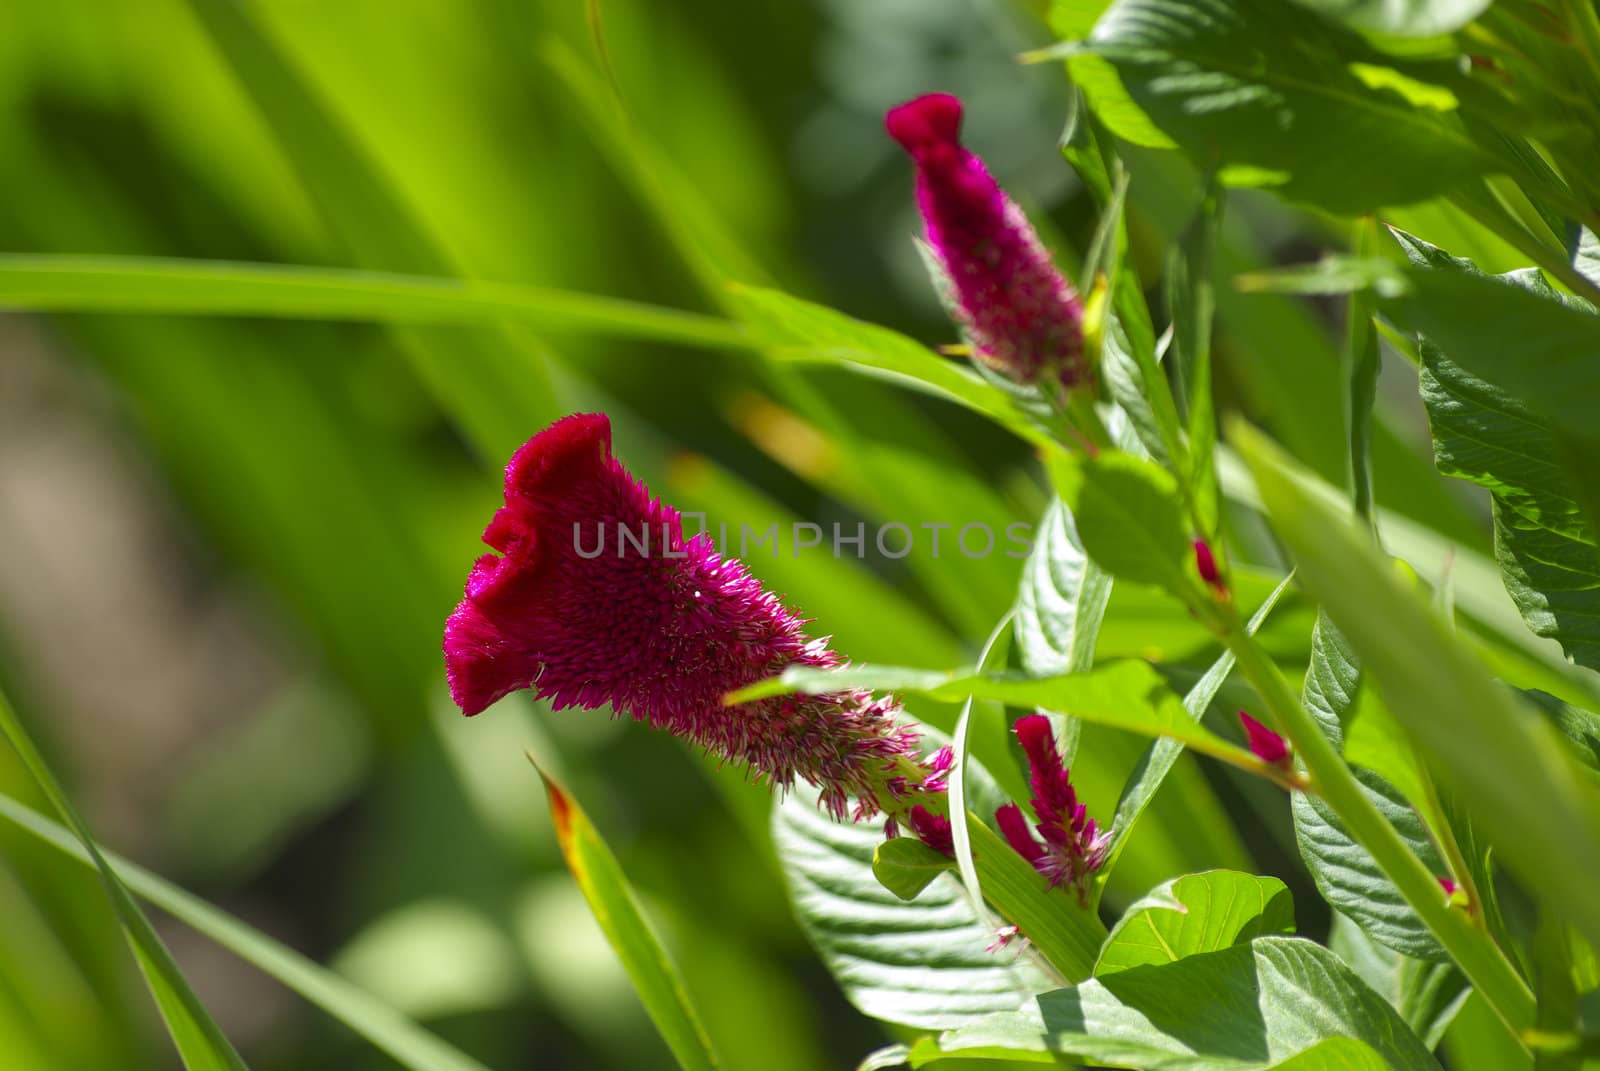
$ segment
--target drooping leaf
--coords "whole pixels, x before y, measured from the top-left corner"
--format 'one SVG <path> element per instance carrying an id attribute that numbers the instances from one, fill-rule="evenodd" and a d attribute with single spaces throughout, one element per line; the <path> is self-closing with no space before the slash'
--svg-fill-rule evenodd
<path id="1" fill-rule="evenodd" d="M 829 308 L 773 290 L 736 285 L 729 290 L 729 302 L 775 359 L 831 364 L 877 376 L 958 403 L 989 418 L 1030 441 L 1041 441 L 1043 434 L 1015 409 L 1006 394 L 962 365 L 945 358 L 916 341 L 887 328 L 857 320 Z"/>
<path id="2" fill-rule="evenodd" d="M 1333 808 L 1322 797 L 1298 792 L 1292 800 L 1296 837 L 1302 857 L 1322 896 L 1336 910 L 1346 915 L 1375 940 L 1406 955 L 1432 961 L 1446 960 L 1444 950 L 1364 847 L 1353 838 Z M 1311 658 L 1302 692 L 1302 703 L 1335 747 L 1343 746 L 1348 722 L 1354 717 L 1362 680 L 1356 654 L 1327 615 L 1319 615 L 1313 634 Z M 1405 797 L 1382 777 L 1363 769 L 1356 773 L 1368 797 L 1418 856 L 1439 874 L 1443 866 L 1424 825 Z"/>
<path id="3" fill-rule="evenodd" d="M 884 841 L 881 825 L 835 823 L 819 811 L 810 791 L 797 791 L 773 810 L 773 835 L 799 923 L 853 1005 L 873 1018 L 924 1029 L 949 1029 L 996 1010 L 1009 1010 L 1050 985 L 1045 976 L 1012 952 L 986 953 L 996 936 L 983 925 L 953 874 L 937 877 L 908 902 L 887 889 L 873 873 L 874 850 Z"/>
<path id="4" fill-rule="evenodd" d="M 1252 471 L 1275 531 L 1291 551 L 1306 588 L 1320 600 L 1378 686 L 1389 710 L 1400 720 L 1443 787 L 1454 791 L 1502 858 L 1569 916 L 1591 940 L 1600 939 L 1600 903 L 1591 892 L 1600 880 L 1600 791 L 1557 731 L 1491 675 L 1469 647 L 1452 634 L 1429 603 L 1404 585 L 1373 545 L 1332 508 L 1307 491 L 1292 462 L 1256 432 L 1240 426 L 1234 435 Z M 1552 858 L 1562 858 L 1563 866 L 1550 867 Z"/>
<path id="5" fill-rule="evenodd" d="M 557 840 L 569 868 L 602 931 L 620 959 L 645 1010 L 684 1071 L 715 1068 L 719 1062 L 690 999 L 678 970 L 643 914 L 626 877 L 611 850 L 571 795 L 541 768 L 536 767 L 545 785 Z"/>
<path id="6" fill-rule="evenodd" d="M 1493 496 L 1496 555 L 1506 587 L 1531 630 L 1557 641 L 1576 663 L 1600 670 L 1600 546 L 1559 451 L 1556 430 L 1544 415 L 1512 393 L 1470 372 L 1463 362 L 1486 360 L 1477 340 L 1459 337 L 1446 344 L 1430 332 L 1422 338 L 1420 384 L 1434 439 L 1435 458 L 1440 471 L 1487 487 Z M 1553 315 L 1595 319 L 1594 348 L 1573 353 L 1600 361 L 1600 320 L 1567 306 L 1537 272 L 1515 272 L 1496 283 L 1469 264 L 1407 234 L 1395 234 L 1424 275 L 1469 279 L 1501 292 L 1515 289 L 1547 304 Z M 1541 338 L 1529 338 L 1528 345 L 1543 345 Z M 1493 366 L 1516 363 L 1499 358 Z"/>
<path id="7" fill-rule="evenodd" d="M 1214 870 L 1178 877 L 1161 885 L 1130 906 L 1112 929 L 1095 965 L 1096 978 L 1140 966 L 1169 963 L 1186 957 L 1217 951 L 1264 935 L 1294 932 L 1293 898 L 1280 880 L 1227 870 Z"/>
<path id="8" fill-rule="evenodd" d="M 1427 199 L 1481 174 L 1489 162 L 1452 114 L 1414 102 L 1390 86 L 1369 84 L 1353 65 L 1381 62 L 1353 33 L 1276 0 L 1116 0 L 1096 24 L 1087 48 L 1115 65 L 1126 90 L 1153 122 L 1205 170 L 1222 167 L 1224 180 L 1272 186 L 1288 196 L 1343 214 Z"/>
<path id="9" fill-rule="evenodd" d="M 1328 950 L 1301 938 L 1261 937 L 1252 942 L 1158 966 L 1137 967 L 1043 995 L 1018 1013 L 994 1016 L 916 1047 L 913 1053 L 1000 1057 L 1019 1052 L 1063 1054 L 1088 1062 L 1166 1071 L 1261 1071 L 1289 1066 L 1299 1071 L 1348 1071 L 1351 1067 L 1408 1071 L 1437 1071 L 1438 1065 L 1399 1015 Z"/>
<path id="10" fill-rule="evenodd" d="M 937 700 L 960 700 L 969 695 L 1024 707 L 1032 706 L 1060 711 L 1083 720 L 1148 736 L 1170 737 L 1203 754 L 1231 757 L 1245 752 L 1193 720 L 1179 698 L 1152 666 L 1140 660 L 1126 660 L 1104 664 L 1088 672 L 1037 678 L 1001 673 L 944 672 L 862 664 L 832 671 L 792 666 L 778 678 L 733 693 L 727 701 L 736 702 L 794 692 L 824 694 L 850 687 L 921 694 Z"/>

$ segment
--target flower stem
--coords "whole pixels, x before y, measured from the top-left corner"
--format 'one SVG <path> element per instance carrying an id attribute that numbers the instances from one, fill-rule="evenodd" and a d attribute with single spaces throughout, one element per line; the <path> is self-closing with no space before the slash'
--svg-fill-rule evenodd
<path id="1" fill-rule="evenodd" d="M 1322 795 L 1489 1004 L 1517 1038 L 1535 1022 L 1535 1003 L 1532 993 L 1496 943 L 1462 913 L 1452 909 L 1441 894 L 1436 878 L 1410 849 L 1363 791 L 1338 751 L 1316 725 L 1274 663 L 1231 615 L 1223 638 L 1305 764 Z"/>

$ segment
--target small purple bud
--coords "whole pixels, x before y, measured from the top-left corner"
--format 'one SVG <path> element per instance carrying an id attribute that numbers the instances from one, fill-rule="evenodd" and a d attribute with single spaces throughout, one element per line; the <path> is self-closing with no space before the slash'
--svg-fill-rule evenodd
<path id="1" fill-rule="evenodd" d="M 1258 758 L 1267 763 L 1281 766 L 1288 764 L 1290 752 L 1285 739 L 1253 718 L 1242 709 L 1238 715 L 1247 737 L 1249 750 Z"/>
<path id="2" fill-rule="evenodd" d="M 1219 572 L 1214 554 L 1207 542 L 1202 539 L 1195 539 L 1193 545 L 1197 572 L 1203 581 L 1219 595 L 1225 597 L 1228 593 L 1228 589 Z"/>

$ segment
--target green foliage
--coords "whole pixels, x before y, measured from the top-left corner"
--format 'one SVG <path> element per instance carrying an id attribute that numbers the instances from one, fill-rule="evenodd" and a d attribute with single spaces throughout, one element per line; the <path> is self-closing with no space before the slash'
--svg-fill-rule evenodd
<path id="1" fill-rule="evenodd" d="M 1334 212 L 1352 213 L 1434 197 L 1484 172 L 1491 163 L 1448 110 L 1416 104 L 1393 86 L 1362 76 L 1365 66 L 1384 61 L 1355 36 L 1291 6 L 1267 0 L 1205 0 L 1199 4 L 1166 0 L 1116 0 L 1097 23 L 1085 46 L 1115 65 L 1128 92 L 1154 123 L 1205 168 L 1223 168 L 1225 179 L 1267 187 Z"/>
<path id="2" fill-rule="evenodd" d="M 1287 888 L 1278 879 L 1218 870 L 1182 876 L 1157 888 L 1130 906 L 1109 934 L 1095 966 L 1095 978 L 1137 967 L 1163 964 L 1245 943 L 1259 936 L 1294 931 L 1293 901 Z"/>
<path id="3" fill-rule="evenodd" d="M 1254 941 L 1160 965 L 1116 972 L 1075 987 L 1046 994 L 1018 1014 L 991 1017 L 943 1036 L 926 1051 L 974 1056 L 1018 1050 L 1069 1054 L 1083 1061 L 1177 1071 L 1257 1071 L 1288 1067 L 1301 1071 L 1361 1068 L 1422 1071 L 1439 1067 L 1399 1015 L 1329 951 L 1306 940 L 1264 936 Z"/>

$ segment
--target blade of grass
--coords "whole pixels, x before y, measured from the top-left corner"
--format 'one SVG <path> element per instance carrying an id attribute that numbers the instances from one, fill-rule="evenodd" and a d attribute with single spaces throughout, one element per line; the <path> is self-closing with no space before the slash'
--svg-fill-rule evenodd
<path id="1" fill-rule="evenodd" d="M 244 1063 L 191 988 L 166 947 L 100 851 L 89 830 L 22 725 L 5 696 L 0 693 L 0 727 L 43 793 L 68 825 L 99 873 L 128 941 L 184 1065 L 192 1071 L 246 1071 Z"/>
<path id="2" fill-rule="evenodd" d="M 229 0 L 187 0 L 187 5 L 255 103 L 333 234 L 359 264 L 372 268 L 447 276 L 463 274 L 359 145 L 271 37 L 249 6 Z M 542 351 L 530 349 L 523 338 L 502 330 L 488 336 L 433 327 L 410 327 L 398 334 L 419 375 L 447 411 L 467 429 L 483 456 L 498 463 L 535 428 L 555 419 L 559 409 Z"/>
<path id="3" fill-rule="evenodd" d="M 642 913 L 618 861 L 576 801 L 529 756 L 547 789 L 552 821 L 563 856 L 596 919 L 625 968 L 644 1007 L 681 1067 L 688 1071 L 715 1068 L 718 1062 L 704 1029 L 690 1002 L 679 972 Z"/>
<path id="4" fill-rule="evenodd" d="M 143 257 L 111 257 L 41 254 L 0 254 L 0 305 L 26 310 L 239 316 L 416 323 L 478 323 L 515 320 L 538 326 L 724 348 L 752 346 L 740 324 L 690 312 L 558 289 L 430 276 L 288 265 Z"/>
<path id="5" fill-rule="evenodd" d="M 126 888 L 267 973 L 361 1035 L 411 1071 L 488 1071 L 485 1067 L 350 982 L 205 901 L 132 862 L 108 852 L 102 856 Z M 66 828 L 0 792 L 0 816 L 86 866 L 96 865 L 86 849 Z"/>

